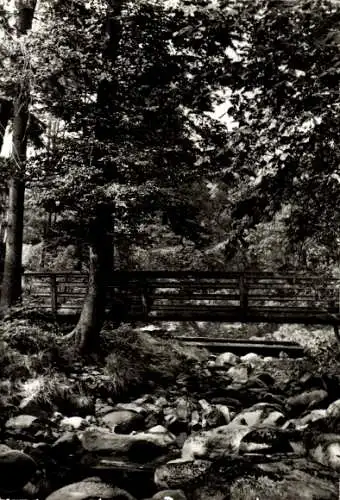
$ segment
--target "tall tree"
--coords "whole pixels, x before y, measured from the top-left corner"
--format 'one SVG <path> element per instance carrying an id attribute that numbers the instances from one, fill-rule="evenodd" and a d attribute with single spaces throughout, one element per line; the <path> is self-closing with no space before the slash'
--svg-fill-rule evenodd
<path id="1" fill-rule="evenodd" d="M 35 81 L 41 81 L 42 99 L 52 112 L 67 122 L 68 133 L 58 153 L 55 172 L 48 172 L 53 178 L 53 187 L 43 191 L 44 201 L 53 201 L 78 220 L 90 247 L 91 257 L 89 291 L 80 321 L 75 330 L 79 349 L 96 342 L 103 315 L 105 292 L 104 286 L 110 274 L 112 254 L 108 235 L 114 230 L 116 234 L 139 232 L 146 215 L 175 205 L 187 195 L 188 191 L 180 189 L 199 177 L 213 175 L 212 163 L 201 160 L 207 143 L 203 132 L 209 120 L 201 120 L 202 139 L 194 139 L 188 109 L 195 115 L 211 110 L 213 89 L 221 62 L 226 61 L 225 49 L 230 39 L 230 33 L 234 21 L 205 5 L 170 9 L 151 1 L 133 3 L 109 2 L 109 22 L 105 22 L 106 43 L 103 48 L 103 11 L 96 2 L 74 2 L 66 10 L 62 2 L 56 3 L 53 21 L 47 28 L 50 36 L 49 50 L 41 51 Z M 42 154 L 35 166 L 41 171 L 46 165 Z"/>
<path id="2" fill-rule="evenodd" d="M 98 341 L 98 333 L 101 329 L 104 319 L 106 304 L 106 286 L 110 281 L 113 269 L 113 249 L 111 209 L 99 202 L 95 209 L 93 218 L 90 222 L 88 234 L 89 250 L 89 281 L 86 295 L 78 322 L 72 334 L 75 338 L 76 349 L 81 352 L 90 352 L 94 350 Z M 121 30 L 120 19 L 124 3 L 124 0 L 109 0 L 104 27 L 104 35 L 106 39 L 102 55 L 104 62 L 112 69 L 117 61 L 119 44 L 121 37 Z M 96 120 L 94 131 L 94 136 L 97 141 L 104 141 L 108 139 L 107 125 L 105 123 L 105 108 L 109 105 L 111 113 L 115 114 L 115 104 L 118 98 L 115 94 L 116 84 L 113 76 L 109 81 L 104 77 L 99 83 L 97 91 Z M 96 146 L 93 153 L 95 164 L 100 160 L 100 152 Z M 109 137 L 113 131 L 109 130 Z M 112 100 L 108 105 L 108 99 Z"/>
<path id="3" fill-rule="evenodd" d="M 25 184 L 25 169 L 27 153 L 27 148 L 29 117 L 31 71 L 28 54 L 23 51 L 18 55 L 15 63 L 17 70 L 16 92 L 13 105 L 12 171 L 8 186 L 7 232 L 5 254 L 4 268 L 0 307 L 3 313 L 18 300 L 21 294 L 21 269 L 22 251 Z M 18 39 L 27 35 L 32 26 L 33 17 L 36 6 L 36 0 L 16 0 L 16 35 Z"/>

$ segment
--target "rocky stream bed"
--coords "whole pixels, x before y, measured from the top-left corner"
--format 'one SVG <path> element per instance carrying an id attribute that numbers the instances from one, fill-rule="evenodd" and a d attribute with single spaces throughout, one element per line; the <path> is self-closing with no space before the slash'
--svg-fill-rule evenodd
<path id="1" fill-rule="evenodd" d="M 125 500 L 142 499 L 165 500 L 282 499 L 337 499 L 340 467 L 340 374 L 318 374 L 306 371 L 294 376 L 287 373 L 288 359 L 265 358 L 251 353 L 240 358 L 228 352 L 211 358 L 199 367 L 199 377 L 179 376 L 174 387 L 157 390 L 132 401 L 116 403 L 105 400 L 81 401 L 68 411 L 48 413 L 31 401 L 24 398 L 9 418 L 2 419 L 0 446 L 0 497 L 57 500 Z M 75 365 L 73 377 L 80 377 L 85 375 Z"/>

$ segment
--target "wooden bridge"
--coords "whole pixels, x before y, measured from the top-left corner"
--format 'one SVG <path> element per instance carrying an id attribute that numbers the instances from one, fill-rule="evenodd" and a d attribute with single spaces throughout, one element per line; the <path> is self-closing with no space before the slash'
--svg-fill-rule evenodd
<path id="1" fill-rule="evenodd" d="M 308 276 L 300 274 L 287 274 L 283 275 L 268 273 L 209 272 L 127 271 L 113 272 L 113 276 L 107 287 L 108 304 L 112 306 L 111 312 L 118 315 L 120 320 L 167 321 L 262 322 L 281 323 L 330 324 L 336 328 L 340 321 L 340 279 L 321 276 Z M 68 272 L 26 272 L 23 276 L 23 302 L 33 307 L 49 310 L 54 314 L 70 314 L 79 312 L 86 292 L 87 274 Z"/>

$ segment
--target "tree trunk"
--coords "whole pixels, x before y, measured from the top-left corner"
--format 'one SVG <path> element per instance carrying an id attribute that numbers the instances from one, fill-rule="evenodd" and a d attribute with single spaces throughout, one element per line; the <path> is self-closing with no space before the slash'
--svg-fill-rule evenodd
<path id="1" fill-rule="evenodd" d="M 89 257 L 89 278 L 87 291 L 78 323 L 70 336 L 75 338 L 75 349 L 81 354 L 85 354 L 97 351 L 99 346 L 99 334 L 103 324 L 105 315 L 107 290 L 107 286 L 111 278 L 112 272 L 113 256 L 112 239 L 107 235 L 108 227 L 106 222 L 105 224 L 102 217 L 97 217 L 93 223 L 93 231 L 90 236 Z"/>
<path id="2" fill-rule="evenodd" d="M 21 294 L 21 268 L 22 246 L 23 224 L 23 214 L 24 182 L 19 179 L 13 178 L 9 180 L 9 204 L 7 216 L 7 226 L 5 248 L 5 252 L 4 269 L 1 294 L 1 308 L 4 313 L 18 300 Z"/>
<path id="3" fill-rule="evenodd" d="M 105 290 L 103 286 L 100 268 L 100 253 L 94 246 L 90 246 L 89 253 L 90 266 L 89 273 L 89 279 L 87 292 L 80 317 L 74 332 L 75 340 L 75 347 L 78 352 L 83 353 L 92 352 L 98 349 L 96 345 L 98 337 L 98 332 L 102 327 L 105 310 Z"/>
<path id="4" fill-rule="evenodd" d="M 26 59 L 27 54 L 22 53 L 22 69 L 17 86 L 17 93 L 13 105 L 13 132 L 12 147 L 13 173 L 8 185 L 7 237 L 6 242 L 4 268 L 0 307 L 3 314 L 21 297 L 21 279 L 23 228 L 25 185 L 25 167 L 27 151 L 27 135 L 29 116 L 30 90 L 30 77 Z M 16 4 L 17 12 L 17 19 L 16 26 L 18 34 L 25 35 L 31 29 L 33 17 L 36 5 L 36 0 L 18 0 Z"/>

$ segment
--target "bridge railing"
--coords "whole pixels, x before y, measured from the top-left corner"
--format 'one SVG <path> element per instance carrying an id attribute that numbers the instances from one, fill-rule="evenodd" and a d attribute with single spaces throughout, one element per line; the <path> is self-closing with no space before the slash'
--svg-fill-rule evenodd
<path id="1" fill-rule="evenodd" d="M 126 271 L 114 272 L 107 288 L 108 302 L 114 304 L 116 299 L 125 301 L 128 305 L 130 316 L 163 318 L 182 317 L 215 319 L 222 318 L 230 319 L 261 318 L 268 321 L 271 317 L 301 319 L 310 317 L 316 321 L 319 317 L 325 322 L 328 314 L 336 315 L 340 313 L 340 281 L 335 278 L 294 274 L 277 275 L 272 273 L 204 272 L 184 271 L 180 272 L 166 271 Z M 32 307 L 48 310 L 55 314 L 60 313 L 74 313 L 80 311 L 87 287 L 88 274 L 76 272 L 25 272 L 23 276 L 23 303 Z"/>

